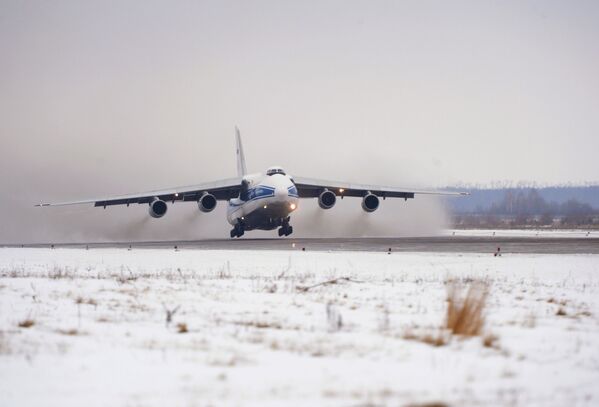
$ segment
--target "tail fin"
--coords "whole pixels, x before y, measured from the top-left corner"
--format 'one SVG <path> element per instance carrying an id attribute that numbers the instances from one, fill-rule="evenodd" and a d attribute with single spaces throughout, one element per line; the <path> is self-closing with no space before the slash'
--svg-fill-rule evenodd
<path id="1" fill-rule="evenodd" d="M 237 167 L 238 177 L 242 177 L 246 175 L 247 171 L 243 149 L 242 145 L 240 132 L 238 128 L 235 126 L 236 134 L 236 151 Z"/>

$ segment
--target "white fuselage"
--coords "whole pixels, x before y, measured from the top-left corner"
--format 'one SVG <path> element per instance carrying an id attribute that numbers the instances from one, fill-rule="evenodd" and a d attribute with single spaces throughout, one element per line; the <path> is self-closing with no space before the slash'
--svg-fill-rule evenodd
<path id="1" fill-rule="evenodd" d="M 258 229 L 271 230 L 279 226 L 297 208 L 299 199 L 297 190 L 290 176 L 282 174 L 265 175 L 257 174 L 243 177 L 247 184 L 247 194 L 243 190 L 239 197 L 229 200 L 227 212 L 227 220 L 232 226 L 242 222 L 246 230 Z"/>

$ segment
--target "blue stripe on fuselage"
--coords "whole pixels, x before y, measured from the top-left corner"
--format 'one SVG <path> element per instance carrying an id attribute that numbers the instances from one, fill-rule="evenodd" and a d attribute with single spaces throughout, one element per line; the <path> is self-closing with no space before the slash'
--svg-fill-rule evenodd
<path id="1" fill-rule="evenodd" d="M 229 201 L 229 206 L 240 206 L 246 203 L 256 200 L 275 196 L 275 188 L 267 186 L 260 185 L 248 190 L 248 199 L 238 204 L 234 204 Z M 287 188 L 288 192 L 288 196 L 292 197 L 299 198 L 298 192 L 296 187 L 297 186 L 293 185 Z"/>
<path id="2" fill-rule="evenodd" d="M 272 187 L 262 186 L 258 186 L 258 187 L 248 190 L 248 201 L 257 198 L 270 196 L 274 196 L 275 190 L 276 189 Z"/>
<path id="3" fill-rule="evenodd" d="M 264 198 L 273 197 L 275 196 L 275 188 L 261 185 L 254 188 L 248 190 L 248 199 L 239 204 L 234 204 L 229 201 L 229 206 L 240 206 L 246 203 L 256 200 Z"/>

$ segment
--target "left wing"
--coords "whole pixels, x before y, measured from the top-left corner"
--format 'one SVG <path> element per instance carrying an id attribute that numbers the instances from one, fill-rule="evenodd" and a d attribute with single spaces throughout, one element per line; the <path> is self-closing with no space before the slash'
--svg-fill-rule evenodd
<path id="1" fill-rule="evenodd" d="M 465 192 L 434 191 L 420 190 L 415 190 L 407 188 L 381 186 L 379 185 L 370 185 L 356 184 L 344 182 L 323 180 L 299 177 L 292 177 L 293 180 L 298 190 L 298 194 L 300 198 L 318 197 L 323 190 L 327 189 L 339 196 L 363 197 L 369 192 L 379 197 L 386 198 L 400 198 L 409 199 L 414 198 L 415 194 L 442 195 L 452 195 L 457 196 L 470 195 Z"/>
<path id="2" fill-rule="evenodd" d="M 232 198 L 238 196 L 242 181 L 241 177 L 222 180 L 190 186 L 178 187 L 170 189 L 149 191 L 135 194 L 118 196 L 106 197 L 77 201 L 56 203 L 43 203 L 36 205 L 41 207 L 83 204 L 93 204 L 97 207 L 104 207 L 114 205 L 147 204 L 151 202 L 154 198 L 158 198 L 164 201 L 196 201 L 205 193 L 209 193 L 215 196 L 216 200 L 227 200 Z"/>

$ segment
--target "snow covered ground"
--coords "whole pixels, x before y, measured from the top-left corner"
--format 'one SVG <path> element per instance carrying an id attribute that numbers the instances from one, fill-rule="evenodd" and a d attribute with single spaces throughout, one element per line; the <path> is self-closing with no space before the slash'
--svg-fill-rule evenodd
<path id="1" fill-rule="evenodd" d="M 599 405 L 599 255 L 513 255 L 498 257 L 476 254 L 375 253 L 276 251 L 199 251 L 99 249 L 0 249 L 0 406 L 310 406 L 407 405 L 437 402 L 458 406 L 479 405 L 540 406 Z M 485 331 L 498 339 L 484 343 L 482 337 L 465 338 L 453 337 L 446 345 L 434 346 L 413 338 L 423 333 L 438 333 L 445 319 L 447 279 L 465 282 L 481 277 L 490 283 Z M 303 289 L 339 277 L 349 277 L 349 281 Z M 166 322 L 167 312 L 175 309 L 170 324 Z"/>

